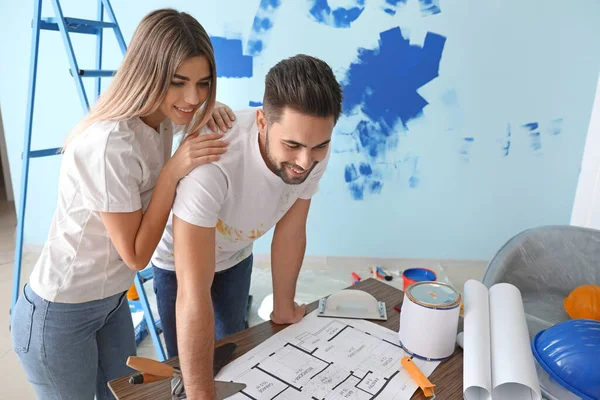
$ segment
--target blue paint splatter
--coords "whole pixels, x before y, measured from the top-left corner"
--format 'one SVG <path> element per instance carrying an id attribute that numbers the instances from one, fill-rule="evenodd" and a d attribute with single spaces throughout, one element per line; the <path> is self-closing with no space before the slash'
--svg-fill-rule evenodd
<path id="1" fill-rule="evenodd" d="M 549 132 L 550 134 L 555 136 L 560 134 L 562 130 L 562 125 L 563 119 L 561 118 L 560 118 L 552 120 L 549 124 Z"/>
<path id="2" fill-rule="evenodd" d="M 428 16 L 437 14 L 441 13 L 441 10 L 439 4 L 439 0 L 419 0 L 420 4 L 421 14 L 424 16 Z"/>
<path id="3" fill-rule="evenodd" d="M 428 103 L 416 90 L 437 77 L 441 58 L 446 38 L 438 34 L 428 33 L 425 39 L 423 47 L 412 45 L 402 35 L 399 27 L 380 33 L 379 48 L 373 50 L 361 48 L 356 62 L 350 65 L 343 85 L 344 93 L 343 113 L 347 115 L 353 115 L 358 107 L 367 118 L 359 121 L 354 132 L 359 144 L 359 153 L 366 155 L 373 166 L 373 161 L 383 159 L 387 151 L 395 149 L 398 144 L 398 136 L 407 130 L 407 123 L 411 120 L 419 117 Z M 414 172 L 408 184 L 412 187 L 418 187 L 420 179 Z"/>
<path id="4" fill-rule="evenodd" d="M 409 179 L 409 187 L 413 189 L 418 187 L 420 183 L 420 179 L 418 169 L 418 165 L 419 159 L 420 158 L 416 157 L 414 159 L 412 173 Z"/>
<path id="5" fill-rule="evenodd" d="M 402 6 L 407 4 L 407 0 L 386 0 L 387 5 L 384 6 L 384 11 L 390 15 L 394 16 L 398 10 L 401 4 Z"/>
<path id="6" fill-rule="evenodd" d="M 262 32 L 267 31 L 273 27 L 273 23 L 271 21 L 268 17 L 265 18 L 255 17 L 252 28 L 254 32 Z"/>
<path id="7" fill-rule="evenodd" d="M 362 184 L 351 183 L 349 186 L 349 190 L 351 195 L 354 200 L 363 200 L 364 198 L 364 185 Z"/>
<path id="8" fill-rule="evenodd" d="M 539 124 L 536 122 L 531 122 L 533 123 L 528 123 L 523 125 L 523 127 L 531 131 L 536 130 L 539 128 Z"/>
<path id="9" fill-rule="evenodd" d="M 381 181 L 371 181 L 369 185 L 369 190 L 371 194 L 380 194 L 382 189 L 382 187 L 383 185 Z"/>
<path id="10" fill-rule="evenodd" d="M 345 167 L 345 181 L 347 182 L 351 182 L 357 180 L 359 177 L 359 175 L 354 164 L 350 164 Z"/>
<path id="11" fill-rule="evenodd" d="M 249 101 L 249 106 L 252 107 L 261 107 L 263 104 L 263 102 L 257 101 Z"/>
<path id="12" fill-rule="evenodd" d="M 505 157 L 509 155 L 511 144 L 511 137 L 512 135 L 510 123 L 509 123 L 507 127 L 507 138 L 505 144 L 503 148 L 504 154 Z"/>
<path id="13" fill-rule="evenodd" d="M 427 16 L 433 15 L 441 13 L 441 9 L 439 5 L 439 0 L 419 0 L 421 14 L 426 17 Z M 384 6 L 384 11 L 389 14 L 393 16 L 399 10 L 400 6 L 404 6 L 407 2 L 407 0 L 386 0 L 386 4 Z"/>
<path id="14" fill-rule="evenodd" d="M 253 21 L 252 30 L 250 34 L 246 49 L 246 53 L 252 56 L 257 56 L 262 52 L 265 46 L 267 37 L 272 29 L 275 16 L 282 3 L 281 0 L 261 0 Z"/>
<path id="15" fill-rule="evenodd" d="M 361 163 L 359 168 L 360 174 L 364 176 L 368 176 L 372 174 L 372 169 L 370 165 L 366 163 Z"/>
<path id="16" fill-rule="evenodd" d="M 471 147 L 475 140 L 473 137 L 464 137 L 462 141 L 462 145 L 459 151 L 459 153 L 464 161 L 468 162 L 470 159 Z"/>
<path id="17" fill-rule="evenodd" d="M 224 77 L 234 78 L 245 77 L 252 77 L 253 69 L 253 61 L 251 56 L 243 55 L 242 48 L 242 42 L 238 39 L 231 39 L 212 36 L 211 40 L 214 50 L 217 68 L 217 77 Z"/>
<path id="18" fill-rule="evenodd" d="M 534 122 L 522 125 L 528 132 L 530 140 L 530 145 L 533 151 L 538 151 L 542 149 L 541 134 L 538 129 L 540 123 Z"/>
<path id="19" fill-rule="evenodd" d="M 371 158 L 377 158 L 379 155 L 384 153 L 386 149 L 386 143 L 389 137 L 393 132 L 390 130 L 382 130 L 374 123 L 370 121 L 363 121 L 358 122 L 357 128 L 359 140 L 361 147 L 360 152 L 366 151 Z"/>
<path id="20" fill-rule="evenodd" d="M 338 28 L 348 28 L 363 13 L 365 6 L 365 0 L 355 0 L 355 6 L 350 8 L 339 7 L 333 10 L 330 7 L 327 0 L 313 0 L 313 5 L 309 11 L 310 15 L 319 23 Z"/>

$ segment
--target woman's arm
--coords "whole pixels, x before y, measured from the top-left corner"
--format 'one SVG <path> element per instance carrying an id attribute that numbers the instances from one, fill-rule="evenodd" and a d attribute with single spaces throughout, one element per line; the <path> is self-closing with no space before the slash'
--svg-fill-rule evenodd
<path id="1" fill-rule="evenodd" d="M 100 214 L 109 236 L 122 259 L 132 270 L 141 270 L 146 267 L 164 231 L 175 195 L 176 186 L 180 179 L 186 175 L 197 166 L 218 160 L 225 151 L 227 143 L 221 140 L 222 134 L 208 134 L 202 135 L 190 134 L 181 144 L 173 156 L 167 163 L 159 175 L 151 200 L 145 213 L 140 210 L 125 213 L 101 212 Z"/>

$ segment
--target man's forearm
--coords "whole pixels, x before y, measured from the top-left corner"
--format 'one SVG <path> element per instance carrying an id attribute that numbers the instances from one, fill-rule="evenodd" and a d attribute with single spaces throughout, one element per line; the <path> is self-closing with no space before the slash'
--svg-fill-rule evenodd
<path id="1" fill-rule="evenodd" d="M 297 279 L 302 265 L 306 247 L 306 234 L 304 229 L 299 229 L 295 232 L 286 234 L 278 232 L 276 228 L 273 238 L 271 249 L 271 255 L 272 275 L 274 294 L 274 314 L 286 314 L 293 311 Z"/>
<path id="2" fill-rule="evenodd" d="M 184 386 L 188 400 L 213 400 L 215 396 L 214 389 L 213 368 L 214 346 L 214 315 L 210 294 L 199 296 L 184 296 L 180 290 L 177 297 L 176 314 L 178 343 L 180 364 L 184 380 Z"/>

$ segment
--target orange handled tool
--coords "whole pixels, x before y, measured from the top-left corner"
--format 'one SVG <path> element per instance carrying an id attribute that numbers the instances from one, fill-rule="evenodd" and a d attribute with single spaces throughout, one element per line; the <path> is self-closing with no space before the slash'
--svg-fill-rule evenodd
<path id="1" fill-rule="evenodd" d="M 163 380 L 168 379 L 167 377 L 154 375 L 150 374 L 143 372 L 145 373 L 138 373 L 134 375 L 129 378 L 129 383 L 132 384 L 146 384 L 156 382 Z"/>
<path id="2" fill-rule="evenodd" d="M 413 362 L 411 357 L 405 355 L 401 360 L 401 364 L 411 377 L 419 386 L 422 390 L 425 396 L 428 397 L 434 396 L 429 400 L 434 400 L 436 397 L 433 389 L 435 385 L 431 383 L 428 379 Z"/>
<path id="3" fill-rule="evenodd" d="M 175 370 L 172 366 L 150 359 L 141 357 L 131 356 L 126 360 L 126 365 L 138 371 L 158 377 L 168 378 L 173 377 L 181 376 L 180 372 Z"/>

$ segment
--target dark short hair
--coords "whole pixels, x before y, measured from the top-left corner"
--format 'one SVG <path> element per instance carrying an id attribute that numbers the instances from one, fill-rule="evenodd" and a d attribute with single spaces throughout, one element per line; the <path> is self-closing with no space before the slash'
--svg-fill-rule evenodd
<path id="1" fill-rule="evenodd" d="M 263 108 L 269 124 L 279 121 L 283 111 L 287 107 L 301 113 L 319 117 L 333 117 L 336 123 L 341 113 L 341 105 L 343 96 L 341 87 L 329 65 L 320 59 L 303 54 L 299 54 L 281 61 L 271 68 L 266 76 L 263 103 Z"/>

